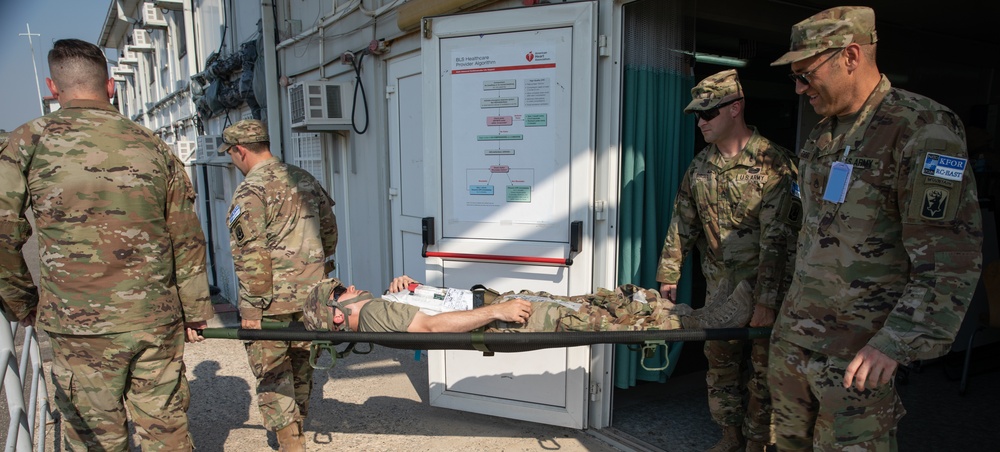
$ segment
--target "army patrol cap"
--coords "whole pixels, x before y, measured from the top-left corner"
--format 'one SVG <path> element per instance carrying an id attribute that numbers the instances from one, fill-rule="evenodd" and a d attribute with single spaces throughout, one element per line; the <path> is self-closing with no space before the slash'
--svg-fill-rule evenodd
<path id="1" fill-rule="evenodd" d="M 374 298 L 369 292 L 365 291 L 353 298 L 349 299 L 347 303 L 339 303 L 337 299 L 347 287 L 338 278 L 328 278 L 320 281 L 311 288 L 303 308 L 304 326 L 308 331 L 349 331 L 349 326 L 346 320 L 340 325 L 336 325 L 334 321 L 334 311 L 331 307 L 341 310 L 346 318 L 350 313 L 349 305 Z"/>
<path id="2" fill-rule="evenodd" d="M 829 49 L 843 48 L 853 43 L 861 45 L 873 44 L 877 42 L 877 36 L 875 28 L 875 14 L 873 9 L 868 7 L 846 6 L 827 9 L 793 25 L 791 33 L 791 43 L 790 50 L 770 65 L 775 66 L 789 64 L 809 58 Z"/>
<path id="3" fill-rule="evenodd" d="M 219 148 L 218 153 L 222 155 L 226 154 L 233 145 L 241 145 L 262 142 L 270 142 L 267 129 L 262 121 L 254 119 L 242 120 L 226 128 L 223 133 L 223 138 L 224 144 Z"/>
<path id="4" fill-rule="evenodd" d="M 693 100 L 685 107 L 684 113 L 690 113 L 696 111 L 700 111 L 711 110 L 726 101 L 733 100 L 737 97 L 742 95 L 742 88 L 736 70 L 730 69 L 712 75 L 704 79 L 691 89 L 691 95 Z"/>
<path id="5" fill-rule="evenodd" d="M 334 331 L 338 329 L 333 320 L 333 310 L 329 309 L 330 305 L 330 298 L 338 287 L 343 287 L 343 284 L 337 278 L 329 278 L 320 281 L 314 285 L 310 291 L 303 308 L 304 324 L 307 330 L 314 331 Z"/>

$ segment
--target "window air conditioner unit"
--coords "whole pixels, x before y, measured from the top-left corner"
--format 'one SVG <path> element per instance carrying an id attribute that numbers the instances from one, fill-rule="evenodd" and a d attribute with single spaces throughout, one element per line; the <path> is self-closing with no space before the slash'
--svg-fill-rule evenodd
<path id="1" fill-rule="evenodd" d="M 224 143 L 223 137 L 220 135 L 202 135 L 197 137 L 197 159 L 201 161 L 206 161 L 219 158 L 218 150 Z"/>
<path id="2" fill-rule="evenodd" d="M 190 163 L 196 156 L 195 147 L 196 143 L 188 140 L 179 140 L 174 143 L 175 153 L 182 162 L 186 164 Z"/>
<path id="3" fill-rule="evenodd" d="M 120 65 L 138 65 L 138 56 L 135 51 L 131 50 L 132 46 L 126 45 L 120 55 L 118 61 Z"/>
<path id="4" fill-rule="evenodd" d="M 148 32 L 143 29 L 137 28 L 132 31 L 133 43 L 130 47 L 130 50 L 141 52 L 151 52 L 153 48 L 152 42 Z"/>
<path id="5" fill-rule="evenodd" d="M 156 8 L 178 11 L 183 9 L 183 0 L 153 0 L 153 4 L 154 4 Z"/>
<path id="6" fill-rule="evenodd" d="M 301 82 L 289 86 L 288 91 L 289 106 L 291 127 L 295 129 L 304 129 L 313 131 L 326 130 L 341 130 L 347 128 L 351 123 L 349 108 L 345 101 L 350 98 L 352 85 L 350 82 L 345 83 L 323 82 Z"/>
<path id="7" fill-rule="evenodd" d="M 158 9 L 154 3 L 144 3 L 142 10 L 142 27 L 148 30 L 155 29 L 167 29 L 167 23 L 159 8 Z"/>

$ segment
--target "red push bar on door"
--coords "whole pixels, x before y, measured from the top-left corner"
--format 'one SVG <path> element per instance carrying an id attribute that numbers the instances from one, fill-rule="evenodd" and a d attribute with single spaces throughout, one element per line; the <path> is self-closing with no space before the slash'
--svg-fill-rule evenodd
<path id="1" fill-rule="evenodd" d="M 571 222 L 570 241 L 570 256 L 566 258 L 553 258 L 526 256 L 518 256 L 460 253 L 427 251 L 427 246 L 435 244 L 434 217 L 424 217 L 422 221 L 422 238 L 423 244 L 422 257 L 431 257 L 481 260 L 505 262 L 515 262 L 549 264 L 569 266 L 573 265 L 573 258 L 580 250 L 580 245 L 582 241 L 582 221 Z"/>

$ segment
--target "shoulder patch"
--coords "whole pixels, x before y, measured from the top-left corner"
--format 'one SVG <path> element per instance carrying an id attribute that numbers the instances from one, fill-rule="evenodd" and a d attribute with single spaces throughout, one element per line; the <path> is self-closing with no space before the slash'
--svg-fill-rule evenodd
<path id="1" fill-rule="evenodd" d="M 955 181 L 961 181 L 967 164 L 967 159 L 934 153 L 927 153 L 920 174 Z"/>
<path id="2" fill-rule="evenodd" d="M 233 208 L 227 221 L 227 227 L 232 228 L 233 226 L 243 213 L 242 208 L 241 210 L 241 205 L 237 204 Z"/>
<path id="3" fill-rule="evenodd" d="M 231 227 L 233 234 L 236 239 L 238 245 L 242 246 L 246 240 L 246 235 L 242 228 L 241 224 L 237 223 Z"/>
<path id="4" fill-rule="evenodd" d="M 938 187 L 928 187 L 924 190 L 920 212 L 920 217 L 931 220 L 943 220 L 945 216 L 950 198 L 950 194 L 949 190 Z"/>

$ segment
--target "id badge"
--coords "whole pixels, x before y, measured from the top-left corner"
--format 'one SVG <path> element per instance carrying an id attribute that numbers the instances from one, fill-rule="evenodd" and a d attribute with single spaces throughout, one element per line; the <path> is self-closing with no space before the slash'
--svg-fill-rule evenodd
<path id="1" fill-rule="evenodd" d="M 853 165 L 839 161 L 832 164 L 823 197 L 823 200 L 835 203 L 843 203 L 846 197 L 850 182 L 853 169 Z"/>

